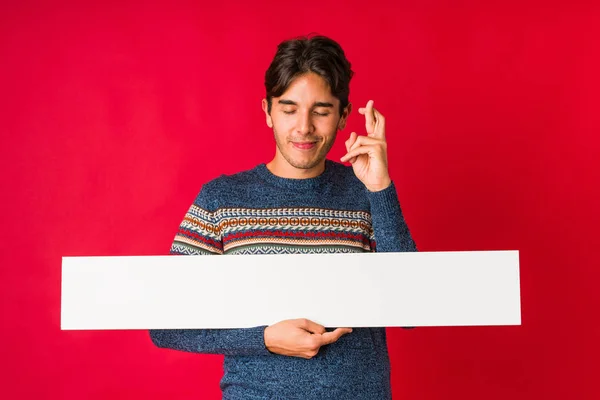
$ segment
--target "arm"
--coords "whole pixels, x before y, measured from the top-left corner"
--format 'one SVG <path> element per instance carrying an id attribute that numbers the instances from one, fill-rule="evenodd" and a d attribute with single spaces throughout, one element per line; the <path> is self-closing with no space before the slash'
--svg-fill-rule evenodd
<path id="1" fill-rule="evenodd" d="M 266 348 L 264 342 L 264 331 L 265 327 L 255 327 L 257 328 L 239 329 L 187 329 L 165 330 L 150 330 L 150 338 L 157 347 L 197 353 L 212 354 L 237 355 L 267 355 L 271 354 Z"/>
<path id="2" fill-rule="evenodd" d="M 368 191 L 368 196 L 371 206 L 371 211 L 373 226 L 373 233 L 376 245 L 376 252 L 415 252 L 417 249 L 403 216 L 398 199 L 394 183 L 392 182 L 387 188 L 380 191 L 372 192 Z"/>
<path id="3" fill-rule="evenodd" d="M 264 333 L 266 326 L 244 329 L 193 329 L 153 330 L 149 331 L 152 342 L 158 347 L 198 353 L 233 355 L 266 355 L 270 354 L 265 345 Z M 209 198 L 208 191 L 203 188 L 193 205 L 189 209 L 181 223 L 170 250 L 171 255 L 208 255 L 223 254 L 223 248 L 219 223 L 219 216 L 215 202 Z"/>
<path id="4" fill-rule="evenodd" d="M 382 252 L 404 252 L 417 251 L 402 214 L 394 184 L 389 175 L 387 157 L 387 147 L 385 121 L 383 115 L 373 107 L 373 101 L 369 100 L 365 108 L 359 108 L 359 113 L 365 115 L 365 127 L 368 134 L 360 136 L 353 132 L 345 143 L 348 153 L 341 158 L 342 162 L 350 162 L 356 176 L 365 186 L 370 203 L 376 250 Z"/>

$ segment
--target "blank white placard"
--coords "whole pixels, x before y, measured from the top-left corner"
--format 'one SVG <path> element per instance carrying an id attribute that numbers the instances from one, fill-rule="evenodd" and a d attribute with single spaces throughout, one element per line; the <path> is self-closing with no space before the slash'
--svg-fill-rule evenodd
<path id="1" fill-rule="evenodd" d="M 521 325 L 518 251 L 472 251 L 466 252 L 369 253 L 337 254 L 185 256 L 63 257 L 62 263 L 61 328 L 65 330 L 114 329 L 241 328 L 267 325 L 293 318 L 307 318 L 328 327 L 438 326 L 481 325 Z"/>

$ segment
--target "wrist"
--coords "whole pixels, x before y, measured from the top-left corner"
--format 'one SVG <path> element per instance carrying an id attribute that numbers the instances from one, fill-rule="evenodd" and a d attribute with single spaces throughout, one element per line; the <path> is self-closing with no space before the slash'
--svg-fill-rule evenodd
<path id="1" fill-rule="evenodd" d="M 265 348 L 270 351 L 269 346 L 270 348 L 270 338 L 269 334 L 270 332 L 269 330 L 270 326 L 267 326 L 264 330 L 263 338 L 264 340 Z"/>
<path id="2" fill-rule="evenodd" d="M 387 178 L 387 179 L 380 183 L 381 184 L 373 185 L 365 185 L 368 191 L 373 192 L 378 192 L 386 189 L 389 188 L 392 182 L 390 178 Z"/>

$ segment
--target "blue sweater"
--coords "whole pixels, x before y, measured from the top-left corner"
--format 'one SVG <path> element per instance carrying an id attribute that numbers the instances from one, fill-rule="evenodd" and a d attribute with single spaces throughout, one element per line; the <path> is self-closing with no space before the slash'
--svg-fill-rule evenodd
<path id="1" fill-rule="evenodd" d="M 325 170 L 320 176 L 308 179 L 291 179 L 274 176 L 263 163 L 250 170 L 229 176 L 224 175 L 205 184 L 186 214 L 172 245 L 170 254 L 279 254 L 329 252 L 386 252 L 417 251 L 401 212 L 394 184 L 382 191 L 372 193 L 355 177 L 352 168 L 327 160 Z M 318 354 L 311 359 L 283 356 L 268 352 L 264 342 L 264 326 L 246 329 L 150 330 L 152 341 L 159 347 L 199 353 L 224 354 L 224 375 L 221 381 L 223 399 L 391 399 L 389 359 L 384 328 L 357 328 L 334 343 L 321 348 Z"/>

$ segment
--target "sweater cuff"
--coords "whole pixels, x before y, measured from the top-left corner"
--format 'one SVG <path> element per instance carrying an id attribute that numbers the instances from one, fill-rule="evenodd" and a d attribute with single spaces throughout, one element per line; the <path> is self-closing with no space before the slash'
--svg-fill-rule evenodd
<path id="1" fill-rule="evenodd" d="M 367 196 L 370 202 L 372 214 L 377 215 L 393 215 L 400 211 L 400 207 L 394 182 L 392 181 L 390 185 L 385 189 L 375 192 L 371 192 L 367 190 Z"/>
<path id="2" fill-rule="evenodd" d="M 375 251 L 380 252 L 393 252 L 416 251 L 416 247 L 413 241 L 403 216 L 393 181 L 386 189 L 376 192 L 370 192 L 367 194 L 370 204 L 373 229 L 373 236 L 375 243 Z"/>
<path id="3" fill-rule="evenodd" d="M 247 329 L 248 335 L 246 345 L 251 349 L 253 354 L 264 355 L 268 355 L 272 354 L 266 347 L 264 337 L 264 332 L 267 327 L 266 325 Z"/>

